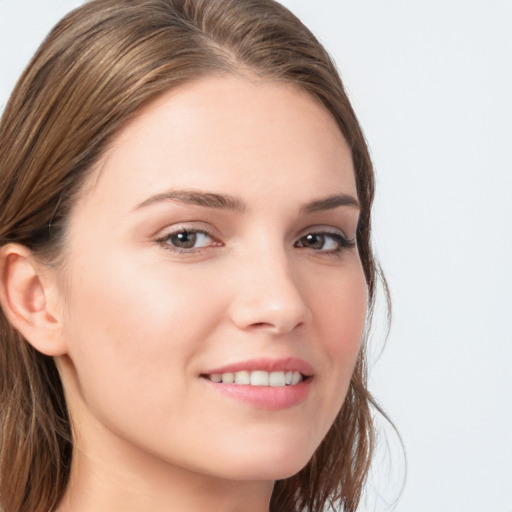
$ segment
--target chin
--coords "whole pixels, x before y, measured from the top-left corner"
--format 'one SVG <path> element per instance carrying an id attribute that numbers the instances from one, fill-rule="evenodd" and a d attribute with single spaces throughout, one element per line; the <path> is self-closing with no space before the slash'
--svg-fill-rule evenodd
<path id="1" fill-rule="evenodd" d="M 271 461 L 267 461 L 261 464 L 256 464 L 250 463 L 245 467 L 232 468 L 222 477 L 229 480 L 252 481 L 275 481 L 289 478 L 296 474 L 307 465 L 309 459 L 302 459 L 299 461 L 293 457 L 285 460 L 281 459 L 279 462 Z"/>
<path id="2" fill-rule="evenodd" d="M 237 451 L 236 457 L 228 456 L 222 465 L 226 470 L 226 478 L 237 480 L 257 480 L 274 481 L 289 478 L 297 473 L 306 466 L 313 454 L 316 447 L 308 447 L 307 442 L 297 443 L 290 443 L 284 441 L 280 443 L 256 444 Z M 217 464 L 216 470 L 220 470 L 221 464 Z"/>

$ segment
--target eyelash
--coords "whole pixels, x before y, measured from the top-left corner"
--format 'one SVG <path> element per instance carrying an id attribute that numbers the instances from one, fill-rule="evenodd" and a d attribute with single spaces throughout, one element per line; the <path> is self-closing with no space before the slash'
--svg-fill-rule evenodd
<path id="1" fill-rule="evenodd" d="M 339 256 L 345 249 L 349 249 L 355 247 L 356 243 L 356 239 L 349 239 L 344 235 L 338 232 L 324 231 L 313 231 L 302 236 L 294 245 L 294 247 L 301 247 L 307 249 L 307 246 L 302 246 L 296 245 L 301 241 L 311 236 L 328 238 L 329 237 L 334 240 L 337 245 L 336 249 L 326 250 L 322 250 L 314 251 L 319 253 L 334 256 Z"/>
<path id="2" fill-rule="evenodd" d="M 203 229 L 193 229 L 181 228 L 166 234 L 155 241 L 165 249 L 180 254 L 200 254 L 211 247 L 219 247 L 223 245 L 222 242 L 216 241 L 214 236 L 208 231 Z M 329 250 L 313 249 L 314 251 L 327 256 L 339 257 L 342 251 L 355 247 L 356 243 L 356 239 L 349 239 L 339 232 L 323 231 L 312 231 L 302 236 L 295 243 L 293 247 L 307 249 L 310 247 L 303 245 L 297 245 L 302 241 L 311 236 L 319 237 L 330 238 L 336 243 L 337 248 Z M 203 235 L 209 238 L 214 242 L 203 247 L 193 248 L 183 248 L 169 243 L 169 239 L 174 236 L 185 235 Z"/>
<path id="3" fill-rule="evenodd" d="M 216 241 L 213 235 L 205 229 L 194 229 L 180 228 L 168 233 L 156 240 L 164 249 L 169 250 L 178 254 L 200 254 L 210 247 L 218 247 L 224 245 L 220 242 Z M 182 234 L 193 235 L 205 235 L 215 242 L 213 244 L 209 244 L 203 247 L 195 248 L 184 248 L 178 247 L 169 243 L 169 239 L 174 236 L 178 236 Z"/>

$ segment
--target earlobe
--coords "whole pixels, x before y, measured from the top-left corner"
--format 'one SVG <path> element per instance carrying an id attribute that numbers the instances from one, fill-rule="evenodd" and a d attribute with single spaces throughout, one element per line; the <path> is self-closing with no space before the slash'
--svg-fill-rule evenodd
<path id="1" fill-rule="evenodd" d="M 0 302 L 3 310 L 8 320 L 36 350 L 50 356 L 58 356 L 66 353 L 62 332 L 62 322 L 49 300 L 55 285 L 49 273 L 44 271 L 43 266 L 38 263 L 29 249 L 19 244 L 8 244 L 0 249 Z"/>

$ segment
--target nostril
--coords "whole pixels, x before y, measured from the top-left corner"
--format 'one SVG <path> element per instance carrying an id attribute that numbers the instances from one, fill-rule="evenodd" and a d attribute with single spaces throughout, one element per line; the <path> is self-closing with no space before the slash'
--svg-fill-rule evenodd
<path id="1" fill-rule="evenodd" d="M 296 323 L 292 322 L 289 323 L 285 321 L 276 320 L 275 322 L 256 322 L 251 324 L 247 326 L 249 329 L 257 331 L 259 330 L 263 331 L 267 331 L 270 333 L 278 335 L 293 331 L 299 328 L 305 324 L 301 321 Z"/>
<path id="2" fill-rule="evenodd" d="M 236 326 L 242 329 L 248 329 L 256 331 L 268 330 L 271 334 L 282 334 L 296 329 L 307 324 L 311 319 L 312 313 L 305 298 L 301 292 L 301 288 L 288 276 L 282 276 L 287 273 L 283 271 L 278 277 L 274 271 L 271 275 L 255 277 L 252 273 L 249 281 L 247 275 L 244 276 L 243 286 L 239 285 L 236 293 L 233 297 L 229 309 L 229 315 Z"/>

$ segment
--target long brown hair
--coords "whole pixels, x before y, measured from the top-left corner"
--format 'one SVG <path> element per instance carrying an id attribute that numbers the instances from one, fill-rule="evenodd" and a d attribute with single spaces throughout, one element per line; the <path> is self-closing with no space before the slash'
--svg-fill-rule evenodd
<path id="1" fill-rule="evenodd" d="M 52 265 L 62 252 L 62 241 L 68 215 L 85 177 L 118 130 L 148 102 L 173 87 L 212 73 L 245 73 L 295 83 L 322 102 L 336 120 L 351 149 L 361 210 L 357 241 L 369 292 L 369 315 L 373 309 L 377 271 L 370 244 L 370 214 L 374 191 L 374 176 L 365 140 L 333 62 L 316 38 L 294 15 L 273 0 L 93 0 L 68 15 L 53 29 L 18 82 L 0 122 L 0 246 L 13 241 L 27 246 L 43 261 Z M 0 504 L 5 512 L 47 512 L 56 508 L 69 479 L 73 442 L 63 390 L 53 360 L 34 350 L 8 323 L 4 314 L 0 312 Z M 363 345 L 345 402 L 334 424 L 307 466 L 294 476 L 276 483 L 270 510 L 282 512 L 320 512 L 329 504 L 352 512 L 356 510 L 370 464 L 374 439 L 371 412 L 373 400 L 367 389 L 366 359 Z"/>

